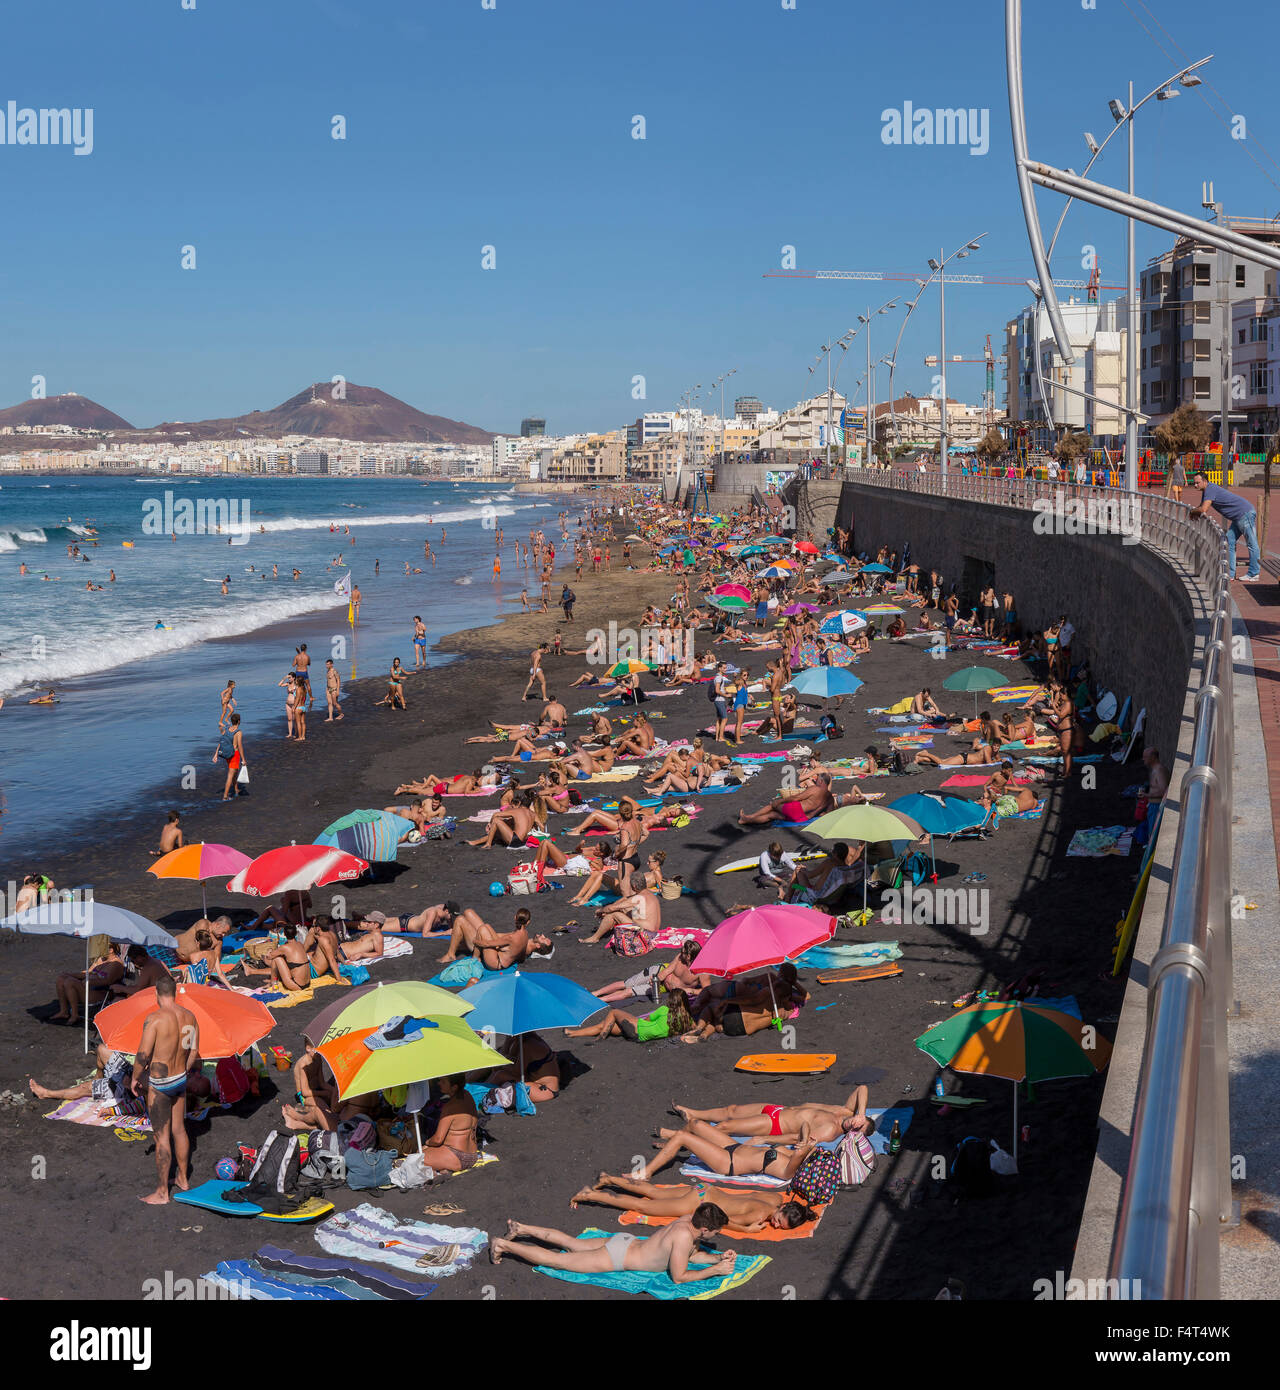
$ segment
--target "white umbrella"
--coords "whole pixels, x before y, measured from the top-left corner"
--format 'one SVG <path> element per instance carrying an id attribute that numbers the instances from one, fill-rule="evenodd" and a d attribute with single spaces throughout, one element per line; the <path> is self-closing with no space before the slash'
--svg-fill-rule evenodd
<path id="1" fill-rule="evenodd" d="M 176 939 L 156 923 L 122 907 L 97 902 L 91 897 L 61 897 L 0 919 L 0 927 L 31 935 L 64 935 L 85 938 L 85 971 L 84 1046 L 88 1052 L 89 938 L 102 933 L 114 940 L 140 944 L 176 947 Z"/>

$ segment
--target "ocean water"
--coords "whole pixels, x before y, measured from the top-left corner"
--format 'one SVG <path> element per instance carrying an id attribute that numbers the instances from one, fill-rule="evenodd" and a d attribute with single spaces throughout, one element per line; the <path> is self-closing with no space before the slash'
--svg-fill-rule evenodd
<path id="1" fill-rule="evenodd" d="M 513 541 L 540 527 L 557 548 L 557 567 L 567 557 L 557 517 L 567 510 L 573 525 L 583 509 L 579 498 L 514 494 L 494 483 L 449 484 L 412 479 L 0 477 L 0 747 L 0 869 L 5 880 L 32 868 L 49 837 L 92 833 L 96 821 L 137 805 L 144 789 L 195 778 L 196 793 L 222 793 L 211 755 L 217 736 L 220 690 L 233 677 L 249 752 L 255 735 L 284 733 L 284 691 L 276 684 L 291 667 L 295 646 L 304 641 L 319 671 L 332 656 L 344 680 L 385 673 L 394 655 L 413 667 L 412 616 L 421 614 L 430 642 L 448 632 L 487 624 L 512 607 L 526 581 L 536 597 L 537 579 L 516 564 Z M 349 575 L 362 591 L 361 621 L 354 638 L 334 582 Z M 498 527 L 504 531 L 501 578 L 492 575 Z M 29 698 L 51 688 L 60 703 L 33 707 Z M 224 531 L 191 534 L 197 520 Z M 429 538 L 437 564 L 423 556 Z M 82 559 L 67 554 L 78 543 Z"/>

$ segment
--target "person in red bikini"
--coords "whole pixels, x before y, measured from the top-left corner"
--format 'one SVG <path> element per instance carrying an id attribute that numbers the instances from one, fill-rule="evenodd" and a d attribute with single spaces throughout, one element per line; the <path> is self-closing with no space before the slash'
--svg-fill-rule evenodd
<path id="1" fill-rule="evenodd" d="M 868 1087 L 859 1085 L 840 1106 L 812 1103 L 796 1106 L 745 1104 L 705 1110 L 698 1110 L 673 1103 L 672 1109 L 691 1126 L 701 1123 L 721 1125 L 735 1136 L 752 1137 L 797 1137 L 806 1125 L 813 1139 L 819 1143 L 830 1142 L 849 1132 L 857 1132 L 869 1136 L 875 1131 L 875 1121 L 867 1116 Z"/>
<path id="2" fill-rule="evenodd" d="M 819 772 L 808 785 L 794 791 L 785 791 L 757 812 L 740 812 L 738 817 L 740 825 L 755 825 L 766 824 L 777 820 L 795 822 L 808 820 L 834 808 L 836 804 L 830 789 L 831 781 L 829 774 Z"/>

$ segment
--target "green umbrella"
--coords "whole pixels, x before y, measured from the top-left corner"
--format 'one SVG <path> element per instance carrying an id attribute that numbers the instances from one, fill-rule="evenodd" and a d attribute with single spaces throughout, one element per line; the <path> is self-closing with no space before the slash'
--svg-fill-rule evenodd
<path id="1" fill-rule="evenodd" d="M 1107 1064 L 1112 1044 L 1072 1015 L 1028 1001 L 983 1001 L 959 1011 L 916 1039 L 916 1046 L 942 1067 L 950 1066 L 954 1071 L 1003 1077 L 1014 1082 L 1013 1156 L 1017 1156 L 1017 1083 L 1093 1075 Z"/>
<path id="2" fill-rule="evenodd" d="M 407 980 L 358 986 L 320 1012 L 304 1029 L 304 1036 L 317 1045 L 356 1029 L 379 1026 L 397 1015 L 416 1016 L 463 1016 L 473 1011 L 473 1006 L 453 992 L 423 981 Z"/>
<path id="3" fill-rule="evenodd" d="M 1008 683 L 1006 675 L 987 668 L 973 666 L 957 672 L 945 679 L 943 683 L 944 688 L 955 691 L 966 691 L 974 693 L 974 711 L 977 715 L 977 695 L 1003 686 Z"/>
<path id="4" fill-rule="evenodd" d="M 806 833 L 832 840 L 850 840 L 867 842 L 915 840 L 925 833 L 916 821 L 900 812 L 868 804 L 841 807 L 820 816 L 805 828 Z M 867 866 L 864 861 L 864 913 L 867 905 Z"/>

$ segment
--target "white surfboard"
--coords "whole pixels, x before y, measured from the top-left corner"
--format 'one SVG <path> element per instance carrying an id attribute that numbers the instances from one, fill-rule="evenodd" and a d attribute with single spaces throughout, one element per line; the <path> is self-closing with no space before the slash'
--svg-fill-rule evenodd
<path id="1" fill-rule="evenodd" d="M 738 860 L 736 860 L 716 868 L 713 872 L 718 875 L 751 869 L 759 869 L 759 855 Z M 797 862 L 825 857 L 827 850 L 816 850 L 792 856 Z"/>

